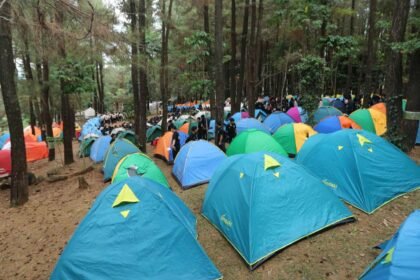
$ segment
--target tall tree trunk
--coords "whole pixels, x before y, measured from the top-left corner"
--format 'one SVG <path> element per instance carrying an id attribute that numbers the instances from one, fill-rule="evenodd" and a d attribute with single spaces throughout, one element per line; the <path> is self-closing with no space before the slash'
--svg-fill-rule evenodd
<path id="1" fill-rule="evenodd" d="M 104 92 L 103 73 L 103 60 L 102 55 L 101 53 L 101 57 L 96 63 L 97 74 L 96 77 L 97 82 L 98 98 L 98 113 L 102 114 L 105 112 L 104 103 Z"/>
<path id="2" fill-rule="evenodd" d="M 212 52 L 212 47 L 210 41 L 208 41 L 208 45 L 207 46 L 209 53 L 209 55 L 205 57 L 204 66 L 205 72 L 207 76 L 206 77 L 207 80 L 212 80 L 211 62 Z M 204 0 L 203 8 L 204 30 L 209 36 L 210 34 L 209 11 L 209 9 L 208 0 Z M 215 118 L 216 114 L 215 93 L 214 91 L 210 91 L 208 97 L 210 102 L 210 106 L 211 114 L 212 118 Z"/>
<path id="3" fill-rule="evenodd" d="M 369 21 L 368 34 L 367 51 L 366 76 L 366 84 L 365 86 L 367 91 L 366 93 L 369 97 L 370 95 L 374 89 L 374 87 L 372 83 L 372 68 L 375 62 L 375 53 L 376 53 L 374 49 L 374 40 L 376 36 L 375 28 L 376 22 L 376 12 L 377 0 L 370 0 L 369 13 Z"/>
<path id="4" fill-rule="evenodd" d="M 248 111 L 249 115 L 253 118 L 255 111 L 255 81 L 256 47 L 256 23 L 257 19 L 256 10 L 256 0 L 252 0 L 250 10 L 251 8 L 251 20 L 250 35 L 248 51 L 248 56 L 247 79 L 247 91 Z"/>
<path id="5" fill-rule="evenodd" d="M 139 143 L 143 152 L 146 153 L 146 132 L 147 128 L 146 123 L 147 123 L 146 112 L 147 108 L 146 107 L 148 94 L 148 80 L 146 67 L 147 63 L 146 38 L 146 5 L 145 0 L 140 0 L 139 7 L 139 36 L 140 34 L 139 46 L 140 60 L 141 62 L 139 68 L 140 85 L 139 100 L 139 126 L 140 130 L 138 135 L 139 139 Z"/>
<path id="6" fill-rule="evenodd" d="M 419 92 L 420 86 L 420 49 L 417 49 L 410 57 L 409 76 L 409 80 L 407 88 L 407 111 L 418 112 L 420 111 L 420 96 Z M 416 140 L 417 132 L 419 125 L 419 120 L 404 120 L 403 131 L 404 129 L 404 135 L 407 135 L 407 138 L 404 144 L 405 149 L 408 151 L 414 148 Z M 420 30 L 414 26 L 412 30 L 412 34 L 417 34 L 417 37 L 420 37 Z M 416 0 L 415 10 L 417 13 L 420 9 L 420 4 L 419 0 Z"/>
<path id="7" fill-rule="evenodd" d="M 28 187 L 27 170 L 26 155 L 21 114 L 20 107 L 17 95 L 15 81 L 15 67 L 13 58 L 12 37 L 10 22 L 11 22 L 11 12 L 10 1 L 3 1 L 0 7 L 0 85 L 10 133 L 10 137 L 12 145 L 11 148 L 12 170 L 11 175 L 12 184 L 11 189 L 11 206 L 23 205 L 28 199 Z"/>
<path id="8" fill-rule="evenodd" d="M 238 100 L 237 87 L 237 71 L 236 66 L 237 68 L 236 51 L 237 46 L 236 23 L 236 0 L 231 0 L 231 52 L 230 73 L 231 73 L 230 80 L 230 87 L 231 107 L 231 111 L 236 112 L 240 111 L 240 105 L 241 99 Z"/>
<path id="9" fill-rule="evenodd" d="M 137 32 L 138 31 L 137 26 L 137 13 L 136 9 L 135 0 L 130 0 L 129 4 L 130 8 L 129 7 L 130 13 L 130 28 L 132 37 L 131 40 L 131 74 L 132 86 L 134 106 L 134 126 L 136 135 L 140 135 L 139 102 L 139 88 L 138 77 L 139 79 L 138 70 L 138 59 Z"/>
<path id="10" fill-rule="evenodd" d="M 73 116 L 71 116 L 72 110 L 70 100 L 70 92 L 68 92 L 68 87 L 67 82 L 64 78 L 60 78 L 61 104 L 61 113 L 63 124 L 63 132 L 64 154 L 64 164 L 66 165 L 70 164 L 74 162 L 72 144 L 72 137 L 74 133 L 74 123 L 72 123 Z M 66 58 L 66 54 L 65 41 L 64 34 L 59 34 L 57 39 L 58 47 L 58 53 L 64 66 Z M 59 28 L 63 28 L 64 20 L 64 14 L 62 9 L 57 6 L 56 9 L 55 19 Z M 63 30 L 59 31 L 63 33 Z"/>
<path id="11" fill-rule="evenodd" d="M 392 50 L 391 46 L 388 46 L 386 52 L 386 67 L 384 92 L 388 99 L 387 106 L 387 133 L 391 141 L 395 140 L 403 135 L 402 129 L 402 92 L 403 88 L 402 79 L 402 54 L 398 51 Z M 403 42 L 405 34 L 410 5 L 410 0 L 402 0 L 400 1 L 395 1 L 395 6 L 393 16 L 392 25 L 389 37 L 389 44 Z"/>
<path id="12" fill-rule="evenodd" d="M 223 0 L 215 0 L 215 60 L 215 79 L 216 101 L 216 120 L 222 123 L 224 114 L 224 87 L 223 64 Z"/>
<path id="13" fill-rule="evenodd" d="M 33 88 L 33 83 L 34 81 L 32 71 L 30 64 L 30 58 L 27 47 L 27 42 L 24 38 L 25 42 L 25 53 L 22 58 L 23 66 L 25 74 L 25 78 L 28 83 L 30 83 L 29 87 Z M 29 96 L 28 102 L 30 114 L 30 119 L 31 133 L 35 136 L 36 117 L 35 115 L 33 102 L 34 98 L 33 93 Z"/>
<path id="14" fill-rule="evenodd" d="M 169 94 L 168 89 L 169 91 L 168 62 L 169 62 L 168 51 L 169 36 L 171 15 L 172 11 L 173 0 L 169 0 L 169 5 L 168 10 L 166 15 L 166 0 L 162 0 L 161 6 L 162 20 L 162 48 L 161 59 L 160 80 L 160 84 L 162 100 L 162 131 L 166 133 L 167 127 L 167 112 L 168 114 L 167 108 L 168 104 Z"/>
<path id="15" fill-rule="evenodd" d="M 248 27 L 250 3 L 250 0 L 245 0 L 244 13 L 244 14 L 241 38 L 241 49 L 240 70 L 240 75 L 238 87 L 237 92 L 238 92 L 237 99 L 239 104 L 241 103 L 244 89 L 245 88 L 244 81 L 245 71 L 247 63 L 246 59 L 247 47 Z M 231 112 L 234 113 L 234 111 Z"/>
<path id="16" fill-rule="evenodd" d="M 348 94 L 350 94 L 352 89 L 353 69 L 353 60 L 351 56 L 348 60 L 347 72 L 346 83 L 346 90 Z M 355 19 L 354 15 L 355 11 L 356 0 L 352 0 L 351 7 L 352 15 L 351 13 L 350 24 L 350 30 L 349 35 L 352 36 L 354 35 L 354 23 Z"/>

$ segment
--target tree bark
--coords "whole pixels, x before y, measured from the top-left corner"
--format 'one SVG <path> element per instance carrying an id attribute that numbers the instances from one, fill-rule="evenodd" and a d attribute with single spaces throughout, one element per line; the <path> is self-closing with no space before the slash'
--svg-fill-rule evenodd
<path id="1" fill-rule="evenodd" d="M 12 37 L 10 22 L 11 18 L 11 12 L 10 1 L 3 2 L 0 11 L 0 74 L 0 85 L 10 133 L 10 137 L 12 145 L 11 150 L 12 167 L 11 178 L 12 183 L 11 188 L 11 206 L 16 206 L 21 205 L 28 201 L 28 187 L 27 170 L 26 155 L 21 114 L 20 107 L 16 91 L 15 76 L 15 67 L 13 58 Z"/>
<path id="2" fill-rule="evenodd" d="M 231 48 L 230 77 L 230 87 L 231 107 L 231 111 L 236 112 L 240 111 L 240 105 L 241 99 L 238 100 L 237 87 L 237 69 L 236 50 L 237 46 L 236 23 L 236 0 L 231 0 Z"/>
<path id="3" fill-rule="evenodd" d="M 353 59 L 350 57 L 348 60 L 347 72 L 346 83 L 346 90 L 348 94 L 350 94 L 352 90 L 353 69 Z M 351 8 L 352 12 L 352 14 L 350 20 L 350 30 L 349 35 L 352 36 L 354 35 L 354 23 L 355 19 L 354 15 L 355 11 L 356 0 L 352 0 Z"/>
<path id="4" fill-rule="evenodd" d="M 148 94 L 148 79 L 146 67 L 147 63 L 146 40 L 146 5 L 145 0 L 140 0 L 139 9 L 139 36 L 140 34 L 139 46 L 140 60 L 141 62 L 139 68 L 140 83 L 139 102 L 139 128 L 140 130 L 138 135 L 139 139 L 139 143 L 141 148 L 144 153 L 146 153 L 146 135 L 147 125 L 146 127 L 147 120 L 146 113 L 147 109 L 146 107 Z"/>
<path id="5" fill-rule="evenodd" d="M 402 126 L 402 92 L 403 88 L 402 79 L 402 54 L 398 51 L 392 50 L 391 46 L 388 46 L 386 50 L 386 63 L 387 67 L 385 75 L 385 82 L 384 93 L 388 99 L 387 106 L 387 133 L 391 141 L 394 141 L 403 135 Z M 402 0 L 400 1 L 395 1 L 395 6 L 393 14 L 392 26 L 389 37 L 389 44 L 401 42 L 404 40 L 405 32 L 410 5 L 410 0 Z"/>
<path id="6" fill-rule="evenodd" d="M 63 124 L 63 132 L 64 154 L 64 164 L 66 165 L 70 164 L 74 162 L 72 144 L 72 139 L 74 132 L 74 122 L 72 122 L 73 117 L 71 116 L 72 110 L 70 100 L 70 92 L 68 92 L 68 84 L 64 78 L 60 78 L 61 104 L 61 113 Z M 57 41 L 59 57 L 62 59 L 62 63 L 65 64 L 66 56 L 65 39 L 62 33 L 58 35 Z M 60 7 L 56 7 L 56 11 L 55 18 L 59 28 L 63 28 L 64 20 L 64 13 Z M 59 31 L 63 33 L 63 30 Z"/>
<path id="7" fill-rule="evenodd" d="M 96 77 L 97 87 L 98 97 L 97 101 L 98 109 L 98 113 L 102 114 L 105 112 L 104 103 L 104 93 L 103 74 L 103 62 L 102 55 L 101 53 L 101 58 L 96 61 Z"/>
<path id="8" fill-rule="evenodd" d="M 248 56 L 247 79 L 247 91 L 248 111 L 249 115 L 253 118 L 255 111 L 255 75 L 256 53 L 256 20 L 256 0 L 252 0 L 250 8 L 251 10 L 251 20 L 250 35 L 248 51 Z"/>
<path id="9" fill-rule="evenodd" d="M 134 106 L 134 127 L 136 135 L 140 135 L 139 102 L 139 85 L 138 81 L 139 77 L 138 72 L 138 59 L 137 32 L 137 14 L 136 9 L 135 0 L 130 0 L 129 4 L 130 8 L 129 7 L 130 13 L 130 29 L 132 34 L 131 43 L 131 70 L 132 90 Z"/>
<path id="10" fill-rule="evenodd" d="M 366 84 L 365 86 L 367 91 L 366 93 L 369 97 L 370 95 L 374 89 L 374 87 L 372 83 L 372 68 L 375 62 L 374 40 L 376 36 L 375 26 L 376 24 L 376 11 L 377 1 L 375 0 L 370 0 L 369 13 L 369 20 L 367 50 L 366 76 Z"/>
<path id="11" fill-rule="evenodd" d="M 208 45 L 209 55 L 205 57 L 205 59 L 204 64 L 205 62 L 204 68 L 207 75 L 207 79 L 210 80 L 212 79 L 211 66 L 211 60 L 210 60 L 212 56 L 212 49 L 210 41 L 209 40 Z M 208 1 L 209 0 L 205 0 L 203 6 L 204 31 L 209 35 L 210 35 L 209 11 Z M 210 106 L 211 116 L 214 118 L 216 115 L 215 94 L 215 91 L 210 91 L 208 97 L 210 102 Z"/>
<path id="12" fill-rule="evenodd" d="M 250 0 L 245 0 L 244 13 L 244 15 L 241 38 L 241 49 L 240 70 L 240 75 L 238 87 L 237 92 L 238 92 L 237 99 L 239 103 L 239 105 L 242 100 L 243 92 L 245 87 L 244 82 L 245 71 L 247 63 L 246 59 L 247 47 L 248 28 L 249 14 L 249 8 Z M 231 112 L 234 113 L 234 111 Z"/>
<path id="13" fill-rule="evenodd" d="M 215 60 L 215 79 L 216 101 L 216 120 L 223 123 L 224 107 L 224 87 L 223 64 L 223 0 L 215 0 Z"/>

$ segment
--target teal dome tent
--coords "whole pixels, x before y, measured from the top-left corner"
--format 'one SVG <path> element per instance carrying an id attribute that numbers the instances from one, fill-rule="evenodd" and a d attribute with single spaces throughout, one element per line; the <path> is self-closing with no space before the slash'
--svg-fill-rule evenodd
<path id="1" fill-rule="evenodd" d="M 320 180 L 309 173 L 306 169 L 287 158 L 274 153 L 257 152 L 257 153 L 238 155 L 230 157 L 221 164 L 213 176 L 205 196 L 202 211 L 203 216 L 218 229 L 237 251 L 252 270 L 277 252 L 306 237 L 331 226 L 353 220 L 351 213 L 329 188 L 322 184 Z"/>
<path id="2" fill-rule="evenodd" d="M 196 219 L 192 213 L 178 197 L 167 188 L 149 179 L 140 177 L 132 177 L 124 181 L 109 186 L 99 195 L 91 209 L 78 227 L 61 255 L 51 276 L 51 280 L 76 279 L 126 280 L 131 279 L 206 279 L 210 280 L 222 278 L 221 274 L 210 260 L 197 240 Z"/>
<path id="3" fill-rule="evenodd" d="M 342 130 L 330 134 L 316 135 L 308 139 L 302 147 L 297 156 L 297 162 L 305 166 L 315 174 L 340 197 L 355 207 L 370 214 L 385 204 L 401 195 L 415 190 L 420 187 L 420 167 L 406 155 L 393 145 L 376 135 L 367 131 L 351 130 Z"/>

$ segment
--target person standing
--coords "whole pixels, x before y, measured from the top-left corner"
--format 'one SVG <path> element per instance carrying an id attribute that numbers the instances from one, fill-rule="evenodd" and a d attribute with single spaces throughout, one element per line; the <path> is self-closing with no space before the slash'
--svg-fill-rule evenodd
<path id="1" fill-rule="evenodd" d="M 190 142 L 191 141 L 195 141 L 199 140 L 198 137 L 198 130 L 196 126 L 194 126 L 191 128 L 191 132 L 189 136 L 186 141 L 186 143 Z"/>
<path id="2" fill-rule="evenodd" d="M 208 123 L 206 118 L 205 115 L 202 115 L 201 119 L 202 125 L 202 139 L 208 140 L 207 139 Z"/>
<path id="3" fill-rule="evenodd" d="M 225 153 L 226 153 L 225 143 L 226 141 L 226 135 L 225 130 L 224 130 L 221 122 L 219 121 L 218 120 L 217 125 L 216 141 L 216 144 L 219 148 L 220 149 Z"/>
<path id="4" fill-rule="evenodd" d="M 172 124 L 170 127 L 171 132 L 173 132 L 171 143 L 171 147 L 173 159 L 174 161 L 180 149 L 180 138 L 179 134 L 176 130 L 176 127 Z"/>
<path id="5" fill-rule="evenodd" d="M 230 118 L 229 123 L 227 127 L 227 139 L 226 139 L 228 143 L 232 143 L 231 142 L 236 135 L 236 124 L 234 119 L 232 118 Z"/>

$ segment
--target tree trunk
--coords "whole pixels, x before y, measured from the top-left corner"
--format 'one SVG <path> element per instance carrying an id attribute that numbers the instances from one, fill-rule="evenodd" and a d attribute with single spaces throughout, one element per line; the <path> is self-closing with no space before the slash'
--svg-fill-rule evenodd
<path id="1" fill-rule="evenodd" d="M 204 68 L 207 75 L 206 79 L 211 80 L 212 78 L 211 68 L 211 64 L 210 60 L 212 56 L 212 49 L 210 41 L 209 42 L 207 48 L 208 48 L 209 54 L 209 55 L 205 57 L 205 59 L 204 64 L 205 62 Z M 208 1 L 209 0 L 205 0 L 203 6 L 204 29 L 204 30 L 208 35 L 210 35 L 209 11 Z M 211 114 L 212 118 L 215 118 L 216 114 L 215 96 L 215 92 L 211 91 L 210 93 L 209 91 L 209 97 Z"/>
<path id="2" fill-rule="evenodd" d="M 216 101 L 216 120 L 223 123 L 224 109 L 224 87 L 223 64 L 223 0 L 215 0 L 215 60 L 215 79 Z"/>
<path id="3" fill-rule="evenodd" d="M 104 103 L 104 93 L 103 74 L 103 62 L 102 55 L 101 53 L 101 57 L 96 63 L 96 71 L 97 75 L 96 76 L 97 83 L 98 101 L 97 99 L 98 105 L 98 113 L 102 114 L 105 112 Z"/>
<path id="4" fill-rule="evenodd" d="M 10 1 L 3 1 L 0 7 L 0 74 L 0 85 L 10 133 L 10 137 L 12 145 L 11 150 L 12 167 L 11 178 L 12 183 L 11 190 L 11 206 L 23 205 L 28 200 L 28 187 L 27 170 L 26 155 L 21 114 L 20 107 L 16 91 L 15 76 L 15 67 L 13 57 L 12 40 L 11 25 L 10 27 L 11 12 Z"/>
<path id="5" fill-rule="evenodd" d="M 409 77 L 409 81 L 407 87 L 407 111 L 418 112 L 420 111 L 420 96 L 419 92 L 420 86 L 420 49 L 417 49 L 410 57 Z M 413 120 L 404 120 L 404 126 L 403 124 L 404 133 L 407 137 L 404 146 L 406 149 L 408 151 L 414 148 L 416 140 L 417 133 L 419 125 L 419 121 Z M 413 27 L 412 33 L 417 35 L 418 38 L 420 35 L 420 30 L 415 27 Z M 417 13 L 420 9 L 420 4 L 418 0 L 417 1 L 415 7 Z"/>
<path id="6" fill-rule="evenodd" d="M 244 16 L 242 29 L 241 42 L 241 49 L 240 70 L 240 75 L 238 87 L 237 92 L 238 92 L 237 97 L 238 103 L 240 104 L 242 100 L 243 92 L 245 87 L 244 82 L 245 71 L 247 63 L 246 59 L 247 45 L 248 30 L 249 8 L 250 0 L 245 0 L 244 12 Z M 233 110 L 231 114 L 235 113 Z"/>
<path id="7" fill-rule="evenodd" d="M 64 155 L 64 164 L 66 165 L 70 164 L 74 162 L 73 156 L 72 143 L 72 137 L 74 133 L 74 123 L 71 122 L 73 118 L 71 115 L 72 112 L 70 100 L 70 92 L 68 92 L 68 87 L 67 82 L 64 78 L 60 78 L 61 104 L 61 113 L 63 124 L 63 133 Z M 58 44 L 58 54 L 61 59 L 63 64 L 65 64 L 66 56 L 65 41 L 64 34 L 58 34 L 57 42 Z M 64 14 L 61 8 L 57 6 L 56 11 L 55 17 L 59 28 L 62 28 L 64 23 Z M 63 32 L 62 30 L 59 32 Z"/>
<path id="8" fill-rule="evenodd" d="M 49 99 L 49 91 L 50 87 L 49 82 L 49 65 L 48 58 L 44 56 L 42 63 L 42 75 L 41 98 L 41 105 L 43 117 L 46 128 L 46 133 L 47 137 L 53 138 L 52 120 L 50 112 Z M 55 150 L 54 146 L 49 145 L 49 161 L 55 160 Z"/>
<path id="9" fill-rule="evenodd" d="M 137 14 L 136 9 L 135 0 L 130 0 L 129 4 L 130 6 L 130 23 L 131 37 L 132 35 L 131 42 L 131 70 L 132 90 L 134 106 L 134 127 L 136 135 L 140 135 L 139 102 L 139 88 L 138 77 L 139 79 L 138 70 L 138 58 L 137 33 Z"/>
<path id="10" fill-rule="evenodd" d="M 231 107 L 231 111 L 236 112 L 240 111 L 240 105 L 241 99 L 238 100 L 237 87 L 237 71 L 236 66 L 237 68 L 236 51 L 237 46 L 236 25 L 236 0 L 231 0 L 231 54 L 230 71 L 231 75 L 230 76 L 230 87 Z"/>
<path id="11" fill-rule="evenodd" d="M 256 0 L 252 0 L 250 8 L 251 10 L 251 18 L 250 37 L 248 51 L 248 56 L 247 79 L 247 91 L 248 111 L 249 115 L 253 118 L 255 111 L 255 75 L 256 53 L 256 20 Z"/>
<path id="12" fill-rule="evenodd" d="M 147 123 L 146 110 L 147 98 L 149 94 L 148 91 L 148 80 L 146 67 L 147 63 L 146 40 L 146 5 L 145 0 L 140 0 L 139 9 L 139 36 L 140 34 L 139 46 L 140 60 L 141 62 L 139 68 L 140 85 L 139 100 L 139 126 L 140 130 L 138 135 L 139 139 L 139 143 L 143 152 L 146 153 L 146 132 L 147 128 L 146 123 Z"/>
<path id="13" fill-rule="evenodd" d="M 375 0 L 370 0 L 369 12 L 369 16 L 368 39 L 367 52 L 366 75 L 366 93 L 369 97 L 370 95 L 374 89 L 374 87 L 372 83 L 372 68 L 375 62 L 374 40 L 376 36 L 375 28 L 376 20 L 376 11 L 377 1 Z"/>
<path id="14" fill-rule="evenodd" d="M 346 90 L 348 94 L 350 94 L 352 90 L 353 69 L 353 61 L 351 57 L 350 57 L 348 61 L 347 71 L 346 84 Z M 354 35 L 354 24 L 355 16 L 354 18 L 356 0 L 352 0 L 351 9 L 352 10 L 352 14 L 350 20 L 350 30 L 349 35 L 352 36 Z"/>
<path id="15" fill-rule="evenodd" d="M 387 106 L 387 134 L 390 140 L 396 144 L 396 139 L 400 138 L 403 134 L 402 127 L 402 92 L 403 88 L 402 79 L 402 54 L 398 51 L 393 51 L 389 45 L 386 50 L 386 62 L 387 68 L 385 74 L 385 83 L 384 92 L 388 99 Z M 396 1 L 393 16 L 392 25 L 389 37 L 389 44 L 403 42 L 406 28 L 410 5 L 410 0 L 403 0 L 399 1 Z"/>

